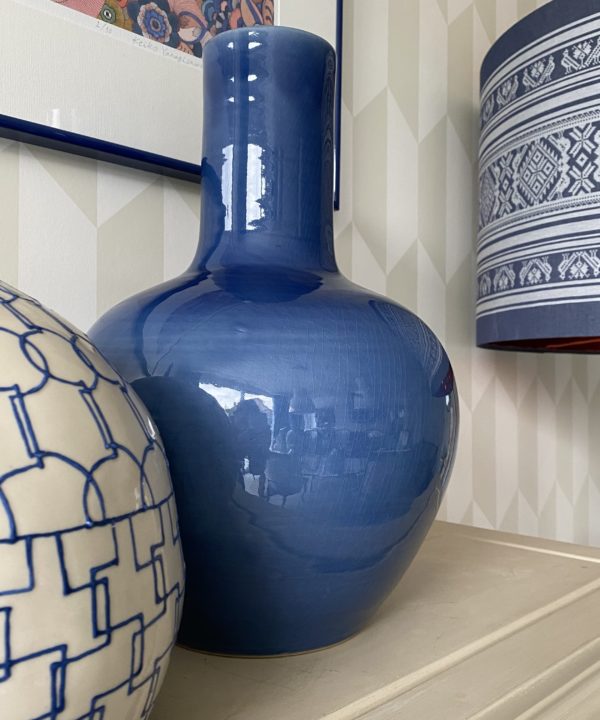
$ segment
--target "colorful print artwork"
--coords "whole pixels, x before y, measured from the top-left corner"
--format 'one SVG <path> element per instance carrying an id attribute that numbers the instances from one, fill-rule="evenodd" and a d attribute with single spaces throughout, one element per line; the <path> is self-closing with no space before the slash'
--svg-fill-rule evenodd
<path id="1" fill-rule="evenodd" d="M 202 56 L 203 48 L 211 37 L 226 30 L 246 26 L 274 24 L 274 10 L 275 0 L 52 0 L 57 3 L 133 32 L 146 38 L 198 57 Z"/>

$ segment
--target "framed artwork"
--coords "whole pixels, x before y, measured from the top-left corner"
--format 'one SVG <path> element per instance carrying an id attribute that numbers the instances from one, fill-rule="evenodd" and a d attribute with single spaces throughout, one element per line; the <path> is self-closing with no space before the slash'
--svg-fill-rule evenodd
<path id="1" fill-rule="evenodd" d="M 164 45 L 198 57 L 202 56 L 203 49 L 210 38 L 229 29 L 259 25 L 273 25 L 275 21 L 275 0 L 51 0 L 56 3 L 98 19 Z"/>
<path id="2" fill-rule="evenodd" d="M 342 0 L 151 0 L 2 0 L 0 31 L 0 60 L 4 71 L 0 76 L 0 136 L 192 181 L 201 182 L 202 92 L 202 50 L 211 37 L 230 28 L 260 24 L 279 24 L 308 30 L 324 37 L 341 53 Z M 341 85 L 339 72 L 336 100 L 336 172 L 335 203 L 339 207 L 339 168 Z"/>

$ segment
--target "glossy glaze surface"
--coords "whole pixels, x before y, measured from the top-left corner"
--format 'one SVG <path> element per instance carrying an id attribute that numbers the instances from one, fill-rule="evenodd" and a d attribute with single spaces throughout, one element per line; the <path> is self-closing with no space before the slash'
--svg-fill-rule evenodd
<path id="1" fill-rule="evenodd" d="M 335 55 L 329 45 L 313 35 L 280 27 L 225 33 L 207 46 L 205 57 L 205 115 L 201 237 L 197 256 L 186 274 L 123 302 L 94 325 L 92 337 L 143 397 L 162 432 L 174 479 L 188 572 L 187 590 L 180 640 L 187 645 L 215 652 L 258 655 L 302 651 L 337 642 L 361 629 L 411 562 L 436 512 L 451 466 L 457 430 L 457 397 L 450 363 L 438 340 L 416 316 L 388 300 L 353 285 L 337 272 L 332 243 L 332 112 Z"/>

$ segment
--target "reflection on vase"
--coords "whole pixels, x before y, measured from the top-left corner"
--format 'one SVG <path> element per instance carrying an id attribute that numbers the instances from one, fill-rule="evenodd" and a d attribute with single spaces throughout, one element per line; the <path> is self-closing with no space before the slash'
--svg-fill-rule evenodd
<path id="1" fill-rule="evenodd" d="M 123 342 L 123 337 L 94 333 L 109 354 L 121 358 L 120 365 L 155 418 L 167 448 L 179 506 L 188 573 L 188 587 L 180 640 L 188 645 L 223 653 L 265 654 L 305 649 L 335 642 L 362 627 L 412 559 L 437 510 L 449 470 L 457 423 L 456 394 L 448 359 L 437 343 L 416 317 L 337 278 L 325 278 L 318 289 L 304 296 L 303 304 L 248 302 L 241 288 L 223 290 L 210 278 L 190 287 L 173 280 L 168 302 L 152 311 L 153 334 L 145 334 L 142 357 L 128 356 L 108 340 Z M 263 293 L 288 283 L 285 272 L 264 281 L 263 275 L 252 275 Z M 194 304 L 199 335 L 183 332 L 188 304 Z M 133 340 L 141 330 L 133 319 L 119 326 Z M 392 332 L 379 309 L 403 326 Z M 357 388 L 368 389 L 368 401 L 356 403 Z M 302 394 L 293 382 L 304 371 Z M 315 320 L 313 329 L 304 330 L 307 317 Z M 302 365 L 306 371 L 289 370 Z"/>
<path id="2" fill-rule="evenodd" d="M 449 360 L 433 333 L 412 313 L 347 281 L 337 270 L 332 245 L 332 185 L 331 120 L 334 65 L 332 50 L 323 40 L 297 30 L 264 28 L 219 36 L 208 45 L 205 60 L 206 126 L 201 241 L 195 261 L 185 274 L 122 303 L 101 319 L 91 331 L 96 342 L 139 392 L 158 424 L 167 450 L 177 497 L 188 578 L 180 639 L 185 645 L 221 653 L 262 655 L 307 650 L 340 641 L 363 627 L 409 565 L 436 514 L 452 462 L 457 430 L 457 395 Z"/>

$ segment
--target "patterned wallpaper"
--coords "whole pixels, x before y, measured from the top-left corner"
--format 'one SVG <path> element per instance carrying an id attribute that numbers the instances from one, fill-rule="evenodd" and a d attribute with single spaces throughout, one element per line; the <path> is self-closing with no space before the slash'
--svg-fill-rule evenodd
<path id="1" fill-rule="evenodd" d="M 357 0 L 349 5 L 348 21 L 355 24 L 349 30 L 345 98 L 352 124 L 353 148 L 345 169 L 352 164 L 352 226 L 339 237 L 355 280 L 384 292 L 418 312 L 444 340 L 456 370 L 461 397 L 462 425 L 456 466 L 440 516 L 447 520 L 584 543 L 600 544 L 600 526 L 594 520 L 600 513 L 600 470 L 594 471 L 600 443 L 594 441 L 600 426 L 600 358 L 491 352 L 475 348 L 475 305 L 474 254 L 477 205 L 478 76 L 481 60 L 493 40 L 514 22 L 543 3 L 529 0 L 383 0 L 366 4 Z M 378 42 L 365 43 L 363 39 L 379 35 Z M 381 26 L 388 29 L 387 38 L 380 33 Z"/>
<path id="2" fill-rule="evenodd" d="M 474 249 L 477 206 L 476 162 L 479 65 L 490 43 L 507 27 L 542 3 L 525 0 L 346 0 L 344 76 L 342 209 L 336 216 L 337 251 L 341 268 L 357 282 L 387 294 L 419 313 L 444 341 L 455 366 L 462 402 L 462 428 L 455 470 L 440 515 L 442 519 L 600 546 L 600 468 L 600 427 L 600 358 L 491 352 L 474 348 Z M 200 220 L 197 186 L 0 140 L 0 190 L 5 201 L 0 216 L 0 277 L 31 293 L 86 329 L 101 312 L 127 295 L 181 271 L 192 257 Z"/>

